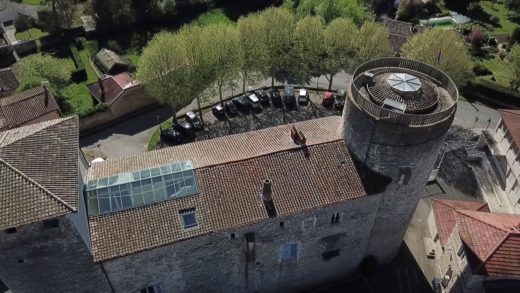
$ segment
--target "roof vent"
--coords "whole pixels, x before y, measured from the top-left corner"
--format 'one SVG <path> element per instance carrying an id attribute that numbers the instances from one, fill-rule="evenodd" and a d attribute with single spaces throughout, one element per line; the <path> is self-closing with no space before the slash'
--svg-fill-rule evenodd
<path id="1" fill-rule="evenodd" d="M 269 218 L 273 218 L 277 216 L 277 212 L 272 198 L 272 194 L 271 181 L 267 179 L 263 181 L 263 188 L 261 194 L 264 204 L 267 213 Z"/>

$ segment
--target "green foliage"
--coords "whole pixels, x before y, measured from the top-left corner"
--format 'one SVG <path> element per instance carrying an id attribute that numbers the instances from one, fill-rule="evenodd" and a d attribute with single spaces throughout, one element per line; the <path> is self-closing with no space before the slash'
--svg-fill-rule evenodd
<path id="1" fill-rule="evenodd" d="M 492 73 L 493 72 L 484 66 L 478 63 L 473 67 L 473 71 L 476 76 L 482 76 L 491 75 Z"/>
<path id="2" fill-rule="evenodd" d="M 366 20 L 372 19 L 372 15 L 369 9 L 363 2 L 356 0 L 338 0 L 334 1 L 326 0 L 300 0 L 295 9 L 298 18 L 302 18 L 309 15 L 316 15 L 322 17 L 326 23 L 330 23 L 334 19 L 339 17 L 350 18 L 359 26 Z"/>
<path id="3" fill-rule="evenodd" d="M 29 89 L 40 85 L 44 82 L 49 82 L 51 89 L 56 90 L 62 89 L 64 87 L 70 82 L 71 74 L 73 69 L 70 63 L 63 59 L 56 58 L 46 55 L 34 54 L 22 59 L 19 63 L 20 64 L 19 71 L 20 86 L 21 90 Z"/>
<path id="4" fill-rule="evenodd" d="M 393 53 L 389 40 L 389 30 L 384 26 L 378 23 L 368 21 L 364 23 L 359 32 L 357 40 L 358 50 L 358 62 L 364 62 L 372 59 L 391 56 Z"/>
<path id="5" fill-rule="evenodd" d="M 201 15 L 194 21 L 193 20 L 193 24 L 201 26 L 206 26 L 212 24 L 222 23 L 227 24 L 231 24 L 232 22 L 230 18 L 224 13 L 223 9 L 214 9 Z"/>
<path id="6" fill-rule="evenodd" d="M 507 9 L 507 12 L 511 11 L 511 10 L 516 12 L 520 12 L 520 0 L 504 0 L 504 4 Z"/>
<path id="7" fill-rule="evenodd" d="M 512 33 L 509 40 L 508 48 L 512 48 L 515 44 L 516 45 L 520 43 L 520 27 L 516 27 Z"/>
<path id="8" fill-rule="evenodd" d="M 94 12 L 98 17 L 97 24 L 99 29 L 111 29 L 114 27 L 126 27 L 135 22 L 136 18 L 136 11 L 131 1 L 125 0 L 92 0 L 92 7 Z"/>
<path id="9" fill-rule="evenodd" d="M 17 31 L 18 32 L 22 32 L 28 30 L 32 25 L 30 18 L 23 15 L 21 15 L 15 20 L 14 25 Z"/>
<path id="10" fill-rule="evenodd" d="M 87 87 L 83 84 L 73 84 L 60 91 L 60 95 L 61 99 L 60 105 L 63 112 L 70 114 L 74 113 L 80 116 L 84 116 L 90 114 L 94 109 L 94 103 L 92 98 L 89 92 Z"/>
<path id="11" fill-rule="evenodd" d="M 514 46 L 513 46 L 509 54 L 508 58 L 511 64 L 512 69 L 513 73 L 513 79 L 511 82 L 511 87 L 515 89 L 515 90 L 519 88 L 520 86 L 520 45 L 516 45 Z"/>
<path id="12" fill-rule="evenodd" d="M 520 106 L 520 93 L 507 87 L 498 84 L 488 79 L 480 77 L 469 82 L 467 86 L 464 89 L 464 95 L 467 97 L 487 99 L 490 99 L 490 97 L 495 100 L 504 104 Z"/>
<path id="13" fill-rule="evenodd" d="M 436 67 L 442 70 L 448 74 L 458 86 L 462 86 L 468 81 L 471 76 L 471 72 L 473 65 L 466 46 L 462 37 L 455 32 L 450 30 L 429 29 L 413 36 L 402 48 L 403 55 L 408 58 L 415 59 L 426 63 Z M 440 63 L 437 59 L 439 52 L 441 53 Z"/>
<path id="14" fill-rule="evenodd" d="M 324 37 L 324 26 L 320 17 L 307 16 L 299 21 L 296 26 L 295 37 L 296 35 L 296 49 L 299 54 L 299 62 L 296 62 L 296 66 L 293 70 L 300 81 L 309 82 L 313 76 L 319 76 L 321 73 L 320 66 L 323 62 L 323 59 L 326 51 Z"/>

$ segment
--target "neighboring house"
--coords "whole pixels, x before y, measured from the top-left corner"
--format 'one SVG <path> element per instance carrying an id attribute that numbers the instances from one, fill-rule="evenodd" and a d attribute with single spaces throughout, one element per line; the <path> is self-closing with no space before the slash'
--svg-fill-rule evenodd
<path id="1" fill-rule="evenodd" d="M 15 51 L 6 34 L 5 29 L 5 28 L 1 22 L 0 23 L 0 67 L 6 67 L 10 66 L 14 63 L 16 62 Z"/>
<path id="2" fill-rule="evenodd" d="M 14 24 L 15 20 L 22 15 L 17 11 L 9 8 L 1 11 L 0 12 L 0 22 L 5 26 L 15 25 Z"/>
<path id="3" fill-rule="evenodd" d="M 484 131 L 480 141 L 480 146 L 484 146 L 488 148 L 491 155 L 490 160 L 493 165 L 495 173 L 500 182 L 505 195 L 500 201 L 506 201 L 507 206 L 511 207 L 513 213 L 520 214 L 520 121 L 520 110 L 499 110 L 501 118 L 496 128 L 492 131 Z"/>
<path id="4" fill-rule="evenodd" d="M 18 88 L 20 84 L 11 68 L 3 68 L 5 69 L 0 69 L 0 98 L 8 96 L 12 94 Z"/>
<path id="5" fill-rule="evenodd" d="M 401 48 L 408 40 L 410 38 L 415 34 L 423 31 L 425 28 L 424 26 L 396 20 L 389 18 L 385 17 L 382 21 L 383 25 L 384 25 L 388 28 L 390 33 L 389 36 L 390 45 L 395 52 L 399 52 Z"/>
<path id="6" fill-rule="evenodd" d="M 101 112 L 91 117 L 82 118 L 80 122 L 80 130 L 99 126 L 129 114 L 144 110 L 156 105 L 156 101 L 144 92 L 144 87 L 140 82 L 133 79 L 127 72 L 123 72 L 114 76 L 106 75 L 99 79 L 97 82 L 87 85 L 89 91 L 96 103 L 104 104 L 108 107 L 108 111 Z"/>
<path id="7" fill-rule="evenodd" d="M 59 118 L 61 113 L 58 105 L 52 94 L 45 87 L 41 86 L 11 96 L 0 99 L 0 131 L 49 120 Z"/>
<path id="8" fill-rule="evenodd" d="M 395 257 L 455 115 L 458 96 L 455 85 L 445 74 L 430 66 L 416 61 L 397 58 L 383 58 L 363 64 L 353 77 L 343 114 L 226 136 L 128 156 L 112 158 L 86 166 L 77 153 L 77 120 L 72 118 L 39 124 L 54 128 L 33 137 L 29 126 L 0 133 L 10 150 L 3 152 L 0 137 L 0 157 L 28 176 L 13 175 L 9 165 L 0 175 L 1 202 L 8 204 L 0 207 L 0 276 L 13 292 L 79 292 L 298 292 L 347 278 L 354 273 L 362 261 L 388 263 Z M 103 79 L 94 94 L 101 95 L 103 86 L 105 102 L 122 98 L 112 98 Z M 117 79 L 111 78 L 117 93 L 123 88 Z M 435 94 L 442 90 L 442 104 Z M 398 78 L 403 79 L 398 83 L 390 83 Z"/>
<path id="9" fill-rule="evenodd" d="M 94 60 L 96 64 L 104 73 L 113 75 L 116 74 L 128 71 L 129 69 L 130 63 L 122 57 L 116 53 L 110 50 L 103 48 L 96 54 Z"/>
<path id="10" fill-rule="evenodd" d="M 520 216 L 506 214 L 490 213 L 487 204 L 483 202 L 475 201 L 440 199 L 431 199 L 432 212 L 429 217 L 435 217 L 431 236 L 437 239 L 435 261 L 439 269 L 439 282 L 445 292 L 518 292 L 520 288 Z"/>

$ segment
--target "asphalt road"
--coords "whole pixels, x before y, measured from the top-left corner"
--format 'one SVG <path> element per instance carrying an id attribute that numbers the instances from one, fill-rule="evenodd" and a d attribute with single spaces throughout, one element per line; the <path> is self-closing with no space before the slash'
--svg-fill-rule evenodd
<path id="1" fill-rule="evenodd" d="M 149 138 L 160 123 L 172 116 L 172 111 L 167 107 L 162 107 L 157 109 L 144 113 L 90 135 L 80 138 L 80 146 L 84 149 L 96 149 L 100 151 L 108 157 L 116 157 L 125 156 L 146 151 Z M 500 117 L 496 110 L 481 103 L 462 100 L 458 102 L 458 108 L 454 124 L 477 131 L 481 129 L 496 127 Z M 350 79 L 349 75 L 343 72 L 336 75 L 333 81 L 332 89 L 346 88 L 347 84 Z M 328 87 L 328 81 L 324 76 L 319 78 L 314 78 L 309 85 L 313 87 L 317 86 L 324 88 Z M 183 113 L 190 109 L 196 108 L 196 103 L 195 101 L 177 113 Z M 268 86 L 272 84 L 270 79 L 262 82 L 254 86 L 255 88 L 263 86 Z M 204 104 L 212 104 L 219 100 L 215 97 Z M 226 91 L 223 96 L 229 96 L 237 92 Z"/>

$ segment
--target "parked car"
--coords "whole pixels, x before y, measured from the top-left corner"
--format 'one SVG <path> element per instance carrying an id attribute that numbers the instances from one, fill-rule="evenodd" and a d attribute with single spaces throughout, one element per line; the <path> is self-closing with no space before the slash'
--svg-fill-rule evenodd
<path id="1" fill-rule="evenodd" d="M 335 98 L 334 99 L 334 94 L 331 92 L 325 92 L 323 96 L 322 105 L 325 107 L 329 107 L 333 106 Z"/>
<path id="2" fill-rule="evenodd" d="M 296 106 L 296 99 L 294 91 L 294 86 L 291 84 L 289 84 L 285 86 L 284 95 L 284 102 L 287 107 L 292 107 Z"/>
<path id="3" fill-rule="evenodd" d="M 345 100 L 345 99 L 339 96 L 336 96 L 334 100 L 334 108 L 338 110 L 342 110 L 344 106 Z"/>
<path id="4" fill-rule="evenodd" d="M 249 103 L 252 109 L 259 109 L 260 107 L 260 100 L 258 97 L 255 93 L 248 93 L 247 95 L 246 93 L 248 103 Z"/>
<path id="5" fill-rule="evenodd" d="M 226 111 L 229 115 L 233 115 L 234 116 L 238 114 L 238 110 L 236 106 L 233 102 L 234 101 L 227 101 L 224 103 L 224 107 Z"/>
<path id="6" fill-rule="evenodd" d="M 309 95 L 306 89 L 300 89 L 299 92 L 298 99 L 298 103 L 303 104 L 308 104 L 309 100 Z"/>
<path id="7" fill-rule="evenodd" d="M 187 112 L 185 116 L 186 116 L 185 119 L 188 123 L 190 123 L 193 128 L 194 129 L 198 130 L 203 128 L 203 124 L 201 120 L 194 112 L 190 111 L 188 112 Z"/>
<path id="8" fill-rule="evenodd" d="M 282 100 L 280 92 L 278 89 L 274 89 L 271 91 L 270 92 L 272 104 L 275 106 L 280 107 L 282 106 Z"/>
<path id="9" fill-rule="evenodd" d="M 268 92 L 264 91 L 259 92 L 255 93 L 260 97 L 260 103 L 264 105 L 268 105 L 269 103 L 269 96 Z"/>
<path id="10" fill-rule="evenodd" d="M 220 118 L 224 117 L 226 116 L 224 108 L 219 104 L 216 105 L 212 107 L 212 112 L 215 117 Z"/>
<path id="11" fill-rule="evenodd" d="M 182 134 L 179 132 L 173 129 L 161 129 L 160 132 L 160 137 L 161 141 L 163 141 L 171 143 L 181 143 L 182 141 Z"/>
<path id="12" fill-rule="evenodd" d="M 186 136 L 190 136 L 193 134 L 193 130 L 192 126 L 189 122 L 185 121 L 178 123 L 174 123 L 172 126 L 173 129 L 181 133 L 182 135 Z"/>
<path id="13" fill-rule="evenodd" d="M 250 106 L 250 105 L 245 96 L 239 96 L 232 99 L 233 102 L 238 109 L 239 110 L 244 112 L 249 110 Z"/>

